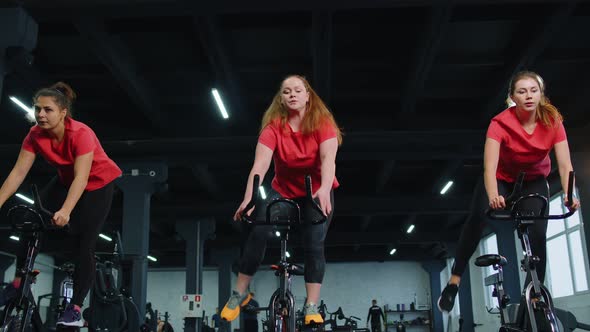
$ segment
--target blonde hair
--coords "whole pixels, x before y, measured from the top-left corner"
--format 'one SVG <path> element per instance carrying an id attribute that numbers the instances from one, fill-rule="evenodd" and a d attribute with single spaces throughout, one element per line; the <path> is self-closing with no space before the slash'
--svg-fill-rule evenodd
<path id="1" fill-rule="evenodd" d="M 301 125 L 301 133 L 308 135 L 317 130 L 326 122 L 334 126 L 337 135 L 338 143 L 342 144 L 342 133 L 335 120 L 332 114 L 325 104 L 313 89 L 307 80 L 303 76 L 297 75 L 290 75 L 281 81 L 281 86 L 273 98 L 272 102 L 263 115 L 260 132 L 273 121 L 280 120 L 281 128 L 285 129 L 289 114 L 288 111 L 282 103 L 282 85 L 284 81 L 290 78 L 299 78 L 303 83 L 306 90 L 309 94 L 309 99 L 306 112 Z"/>
<path id="2" fill-rule="evenodd" d="M 523 79 L 528 78 L 534 79 L 538 83 L 541 93 L 541 97 L 539 105 L 535 113 L 535 118 L 540 120 L 545 126 L 550 128 L 563 121 L 563 117 L 557 108 L 551 104 L 549 99 L 545 94 L 545 85 L 544 81 L 539 74 L 531 71 L 520 71 L 511 78 L 509 85 L 508 97 L 506 101 L 510 107 L 512 100 L 511 96 L 515 93 L 515 86 L 517 82 Z"/>

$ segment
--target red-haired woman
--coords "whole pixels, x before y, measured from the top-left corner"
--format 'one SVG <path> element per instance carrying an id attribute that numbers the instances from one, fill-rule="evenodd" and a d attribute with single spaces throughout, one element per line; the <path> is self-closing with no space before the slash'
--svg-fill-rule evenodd
<path id="1" fill-rule="evenodd" d="M 234 215 L 234 220 L 240 219 L 252 194 L 252 182 L 255 174 L 261 175 L 261 182 L 269 168 L 272 159 L 275 166 L 275 175 L 272 181 L 272 189 L 268 195 L 267 201 L 280 197 L 299 200 L 305 197 L 304 176 L 310 174 L 314 188 L 318 188 L 313 195 L 328 218 L 326 223 L 315 225 L 306 223 L 302 230 L 304 242 L 305 282 L 307 294 L 307 300 L 304 308 L 305 316 L 305 324 L 316 323 L 324 323 L 318 309 L 318 304 L 325 267 L 324 241 L 333 213 L 333 190 L 339 185 L 335 177 L 335 160 L 337 151 L 342 139 L 341 134 L 332 114 L 304 77 L 293 75 L 284 79 L 270 106 L 265 113 L 263 118 L 253 166 L 249 176 L 243 201 Z M 239 272 L 235 289 L 220 316 L 227 321 L 234 320 L 239 315 L 240 309 L 249 300 L 247 289 L 251 279 L 263 259 L 268 235 L 267 227 L 254 227 L 248 236 L 239 265 Z M 302 215 L 306 215 L 306 211 L 302 211 Z"/>

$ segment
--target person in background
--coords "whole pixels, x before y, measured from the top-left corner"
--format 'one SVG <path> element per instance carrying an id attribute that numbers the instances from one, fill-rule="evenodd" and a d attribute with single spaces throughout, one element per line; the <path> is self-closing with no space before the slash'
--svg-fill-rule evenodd
<path id="1" fill-rule="evenodd" d="M 367 329 L 370 323 L 371 328 L 371 332 L 382 332 L 381 327 L 385 325 L 385 317 L 382 309 L 377 304 L 377 299 L 372 299 L 372 305 L 369 309 L 367 319 Z M 381 319 L 384 319 L 382 324 Z M 385 331 L 385 328 L 382 330 Z"/>

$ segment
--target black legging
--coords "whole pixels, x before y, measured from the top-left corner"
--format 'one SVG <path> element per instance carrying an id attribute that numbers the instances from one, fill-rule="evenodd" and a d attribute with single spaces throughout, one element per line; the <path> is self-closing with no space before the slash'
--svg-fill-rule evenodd
<path id="1" fill-rule="evenodd" d="M 74 291 L 71 303 L 82 306 L 85 298 L 93 284 L 96 272 L 95 253 L 96 242 L 105 220 L 110 210 L 114 189 L 114 183 L 112 182 L 99 190 L 85 191 L 72 211 L 67 231 L 62 230 L 54 231 L 47 235 L 47 239 L 59 237 L 59 249 L 63 250 L 64 244 L 70 249 L 76 266 L 74 274 Z M 45 207 L 51 211 L 56 211 L 60 209 L 67 195 L 68 189 L 55 178 L 40 192 Z M 27 241 L 21 241 L 20 251 L 17 257 L 17 271 L 24 266 L 27 250 Z"/>
<path id="2" fill-rule="evenodd" d="M 469 259 L 474 252 L 481 238 L 483 230 L 487 223 L 494 229 L 498 229 L 502 227 L 509 227 L 514 229 L 514 223 L 505 221 L 491 220 L 485 214 L 485 209 L 490 205 L 482 178 L 477 185 L 470 209 L 471 213 L 467 221 L 463 226 L 458 245 L 454 264 L 452 270 L 452 274 L 461 276 L 466 268 Z M 547 220 L 536 220 L 534 224 L 528 227 L 529 238 L 531 247 L 533 254 L 539 257 L 540 261 L 536 268 L 540 281 L 543 282 L 546 270 L 546 240 Z M 549 189 L 547 181 L 544 177 L 543 178 L 523 182 L 522 194 L 537 193 L 549 197 Z M 513 190 L 514 184 L 499 180 L 497 180 L 499 194 L 506 198 Z M 521 203 L 522 210 L 529 210 L 540 211 L 540 202 L 533 200 L 526 200 Z M 502 246 L 498 246 L 499 254 L 503 255 L 503 250 Z"/>
<path id="3" fill-rule="evenodd" d="M 322 283 L 325 270 L 325 263 L 324 242 L 329 225 L 333 215 L 334 207 L 333 190 L 330 195 L 332 206 L 332 211 L 325 223 L 313 225 L 305 221 L 301 228 L 304 250 L 304 278 L 306 283 Z M 256 272 L 262 261 L 265 253 L 267 240 L 272 236 L 273 226 L 253 226 L 248 235 L 239 264 L 239 272 L 246 275 L 252 276 Z M 301 218 L 306 221 L 318 219 L 319 213 L 309 207 L 305 198 L 296 198 L 295 201 L 300 205 L 301 213 Z M 276 198 L 282 197 L 276 191 L 271 189 L 265 202 L 266 204 L 258 204 L 259 208 L 256 211 L 257 219 L 265 219 L 266 205 Z M 284 214 L 285 205 L 278 204 L 273 206 L 272 210 L 271 217 Z"/>

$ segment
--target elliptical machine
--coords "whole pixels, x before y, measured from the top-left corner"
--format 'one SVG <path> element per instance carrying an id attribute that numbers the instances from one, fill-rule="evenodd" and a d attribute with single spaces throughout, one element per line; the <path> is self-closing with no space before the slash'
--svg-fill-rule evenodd
<path id="1" fill-rule="evenodd" d="M 90 307 L 84 310 L 84 317 L 88 323 L 88 327 L 89 331 L 104 332 L 122 332 L 128 330 L 129 322 L 133 321 L 137 322 L 138 327 L 143 323 L 138 310 L 131 297 L 128 296 L 122 287 L 122 277 L 123 271 L 121 265 L 124 256 L 120 234 L 116 232 L 114 237 L 115 243 L 113 253 L 109 255 L 110 259 L 97 259 L 96 268 L 96 280 L 90 296 Z"/>

